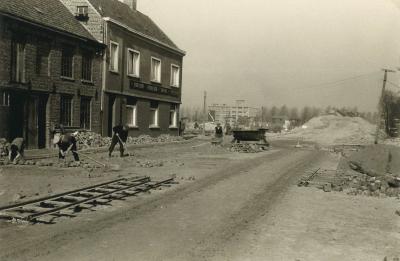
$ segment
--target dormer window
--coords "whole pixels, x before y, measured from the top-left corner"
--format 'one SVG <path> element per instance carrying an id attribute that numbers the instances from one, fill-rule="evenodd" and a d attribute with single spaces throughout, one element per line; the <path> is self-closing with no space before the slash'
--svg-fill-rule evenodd
<path id="1" fill-rule="evenodd" d="M 88 6 L 77 6 L 76 15 L 75 15 L 77 19 L 82 21 L 83 20 L 87 20 L 88 18 Z"/>

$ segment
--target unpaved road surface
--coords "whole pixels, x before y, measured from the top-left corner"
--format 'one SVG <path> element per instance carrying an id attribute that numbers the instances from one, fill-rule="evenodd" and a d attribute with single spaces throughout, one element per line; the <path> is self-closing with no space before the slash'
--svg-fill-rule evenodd
<path id="1" fill-rule="evenodd" d="M 294 227 L 289 231 L 297 233 L 289 233 L 283 224 L 279 224 L 280 214 L 282 219 L 295 220 L 288 225 L 295 226 L 296 216 L 290 217 L 293 213 L 286 209 L 282 201 L 294 186 L 299 177 L 311 169 L 318 167 L 327 156 L 319 151 L 309 150 L 296 150 L 282 147 L 254 156 L 231 161 L 214 159 L 208 170 L 209 174 L 190 182 L 185 182 L 170 188 L 147 195 L 113 204 L 93 212 L 83 213 L 76 218 L 64 220 L 54 225 L 24 225 L 6 224 L 0 225 L 0 260 L 186 260 L 297 260 L 335 260 L 378 260 L 372 259 L 348 259 L 344 256 L 324 254 L 325 258 L 315 255 L 305 259 L 300 259 L 302 249 L 297 249 L 299 256 L 294 256 L 288 246 L 293 245 L 302 245 L 302 241 L 307 242 L 316 234 L 307 235 L 307 231 L 299 231 Z M 308 218 L 301 212 L 316 213 L 305 209 L 296 209 L 297 204 L 307 209 L 307 202 L 293 197 L 289 198 L 290 206 L 301 216 L 306 228 L 311 231 L 314 215 Z M 313 249 L 312 243 L 307 250 L 319 254 L 321 249 Z M 331 244 L 329 235 L 320 246 Z M 316 200 L 315 196 L 302 192 L 303 196 Z M 399 234 L 391 234 L 389 240 L 395 239 Z M 385 243 L 388 248 L 392 249 L 396 247 Z M 332 231 L 322 231 L 323 236 Z M 393 224 L 386 220 L 392 230 Z M 339 250 L 333 249 L 331 254 Z M 275 227 L 273 221 L 279 226 Z M 381 213 L 386 213 L 384 208 Z M 336 204 L 342 204 L 340 200 Z M 285 243 L 280 245 L 278 241 Z"/>

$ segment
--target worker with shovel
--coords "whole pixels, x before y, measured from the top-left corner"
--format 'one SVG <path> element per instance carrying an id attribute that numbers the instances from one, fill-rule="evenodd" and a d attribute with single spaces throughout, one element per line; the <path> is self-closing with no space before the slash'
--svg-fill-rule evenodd
<path id="1" fill-rule="evenodd" d="M 23 160 L 24 154 L 25 142 L 23 138 L 19 137 L 18 137 L 14 139 L 9 146 L 8 151 L 9 155 L 9 161 L 12 162 L 14 163 L 12 164 L 17 164 L 18 161 L 21 157 Z"/>
<path id="2" fill-rule="evenodd" d="M 65 159 L 65 158 L 71 150 L 75 161 L 80 161 L 79 156 L 77 152 L 77 147 L 76 142 L 77 144 L 76 138 L 72 135 L 68 133 L 63 133 L 61 134 L 55 134 L 53 141 L 54 144 L 58 145 L 59 151 L 59 159 Z"/>
<path id="3" fill-rule="evenodd" d="M 118 143 L 120 148 L 120 156 L 122 157 L 124 156 L 125 144 L 127 140 L 128 136 L 128 132 L 129 128 L 127 125 L 121 126 L 123 125 L 118 125 L 113 128 L 114 135 L 113 133 L 113 135 L 110 147 L 109 148 L 109 157 L 111 157 L 111 156 L 116 144 Z"/>

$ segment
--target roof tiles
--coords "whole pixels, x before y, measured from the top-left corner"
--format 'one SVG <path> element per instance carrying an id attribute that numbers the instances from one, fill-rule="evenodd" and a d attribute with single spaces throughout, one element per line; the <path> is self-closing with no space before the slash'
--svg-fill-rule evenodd
<path id="1" fill-rule="evenodd" d="M 93 37 L 79 22 L 59 0 L 0 0 L 0 13 L 1 13 L 16 17 L 44 26 L 85 38 L 96 41 Z"/>

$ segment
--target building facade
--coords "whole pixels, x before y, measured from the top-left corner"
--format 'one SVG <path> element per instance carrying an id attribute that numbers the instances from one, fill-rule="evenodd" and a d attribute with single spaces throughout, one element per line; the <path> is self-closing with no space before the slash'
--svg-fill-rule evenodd
<path id="1" fill-rule="evenodd" d="M 129 136 L 137 136 L 143 134 L 154 136 L 165 134 L 178 135 L 179 108 L 181 103 L 183 58 L 185 53 L 174 44 L 150 18 L 137 10 L 135 0 L 61 0 L 71 13 L 76 15 L 81 22 L 92 34 L 97 40 L 108 46 L 103 58 L 103 77 L 101 98 L 102 132 L 104 136 L 112 136 L 112 126 L 124 123 L 130 127 Z"/>
<path id="2" fill-rule="evenodd" d="M 211 120 L 225 124 L 230 124 L 231 126 L 239 124 L 241 119 L 246 119 L 246 122 L 249 122 L 249 125 L 253 125 L 256 117 L 260 114 L 261 110 L 258 108 L 250 107 L 241 103 L 234 106 L 223 104 L 213 104 L 208 106 L 209 114 Z"/>
<path id="3" fill-rule="evenodd" d="M 99 43 L 76 19 L 59 0 L 30 0 L 29 4 L 21 1 L 0 1 L 0 137 L 10 140 L 16 137 L 24 137 L 28 148 L 44 148 L 50 146 L 53 131 L 58 125 L 62 124 L 67 127 L 91 130 L 97 132 L 101 131 L 100 111 L 101 77 L 102 54 L 105 46 Z"/>

